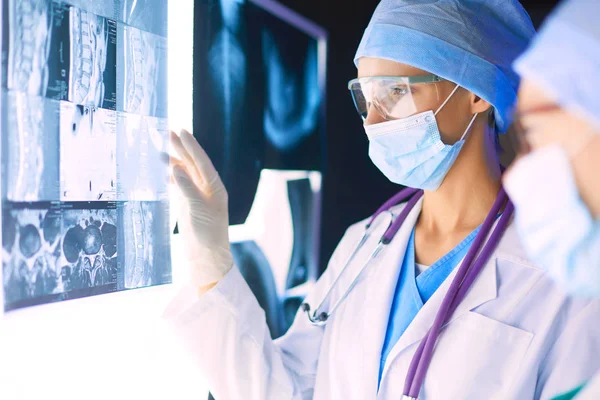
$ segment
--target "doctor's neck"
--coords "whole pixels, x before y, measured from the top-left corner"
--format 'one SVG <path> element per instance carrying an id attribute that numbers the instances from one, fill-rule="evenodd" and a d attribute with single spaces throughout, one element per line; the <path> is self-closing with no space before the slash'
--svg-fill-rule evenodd
<path id="1" fill-rule="evenodd" d="M 494 137 L 493 129 L 487 122 L 487 117 L 485 113 L 478 116 L 466 137 L 466 141 L 458 157 L 439 188 L 435 191 L 425 191 L 422 209 L 418 224 L 423 228 L 443 234 L 464 230 L 471 231 L 481 224 L 489 212 L 496 198 L 501 186 L 501 172 Z"/>

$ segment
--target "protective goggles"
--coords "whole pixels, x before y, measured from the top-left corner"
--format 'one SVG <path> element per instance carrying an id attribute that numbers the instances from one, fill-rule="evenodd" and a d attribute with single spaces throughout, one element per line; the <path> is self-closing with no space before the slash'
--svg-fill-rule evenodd
<path id="1" fill-rule="evenodd" d="M 366 77 L 354 79 L 349 82 L 348 86 L 357 110 L 363 121 L 367 118 L 369 111 L 375 109 L 385 120 L 392 120 L 404 118 L 429 109 L 438 102 L 439 97 L 436 83 L 445 80 L 436 75 L 430 74 L 421 76 L 388 76 Z"/>

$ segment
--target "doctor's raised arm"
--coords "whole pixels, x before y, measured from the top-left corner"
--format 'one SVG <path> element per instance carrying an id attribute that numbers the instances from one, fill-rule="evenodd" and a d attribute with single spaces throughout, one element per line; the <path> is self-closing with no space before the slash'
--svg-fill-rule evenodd
<path id="1" fill-rule="evenodd" d="M 190 132 L 172 133 L 173 179 L 178 192 L 176 213 L 184 246 L 182 257 L 190 277 L 164 313 L 169 323 L 201 368 L 216 400 L 401 399 L 544 399 L 567 390 L 590 378 L 600 366 L 600 356 L 580 350 L 566 359 L 563 350 L 575 342 L 592 349 L 600 349 L 600 301 L 573 297 L 556 285 L 547 271 L 529 256 L 513 222 L 514 207 L 502 185 L 499 138 L 509 127 L 520 79 L 511 64 L 526 49 L 535 32 L 528 14 L 517 0 L 443 0 L 437 1 L 381 0 L 366 30 L 354 59 L 358 74 L 347 85 L 369 144 L 364 153 L 400 191 L 366 219 L 349 227 L 333 254 L 326 269 L 305 300 L 287 334 L 273 341 L 260 305 L 234 263 L 229 244 L 227 191 L 209 158 Z M 567 369 L 559 367 L 563 361 L 578 367 Z"/>

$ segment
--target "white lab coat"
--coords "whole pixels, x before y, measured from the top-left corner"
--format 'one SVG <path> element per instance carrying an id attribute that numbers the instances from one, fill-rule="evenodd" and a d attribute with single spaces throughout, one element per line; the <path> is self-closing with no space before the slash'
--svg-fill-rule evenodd
<path id="1" fill-rule="evenodd" d="M 600 399 L 600 373 L 597 373 L 594 378 L 591 379 L 584 387 L 576 397 L 576 400 L 596 400 Z"/>
<path id="2" fill-rule="evenodd" d="M 387 357 L 379 391 L 377 385 L 381 351 L 387 326 L 391 302 L 408 240 L 421 209 L 421 201 L 412 211 L 394 239 L 367 270 L 347 299 L 324 327 L 311 326 L 304 313 L 299 313 L 286 335 L 274 342 L 270 337 L 263 312 L 238 270 L 234 268 L 210 291 L 198 298 L 190 291 L 182 291 L 165 312 L 177 335 L 197 359 L 217 400 L 237 399 L 252 400 L 276 399 L 358 400 L 373 399 L 400 400 L 409 364 L 420 341 L 428 330 L 455 274 L 455 270 L 419 312 Z M 441 334 L 419 399 L 545 399 L 570 389 L 590 378 L 600 367 L 600 302 L 570 298 L 558 289 L 541 269 L 529 261 L 519 243 L 515 229 L 510 225 L 500 244 Z M 315 308 L 361 237 L 365 221 L 350 227 L 333 254 L 328 267 L 306 299 Z M 344 275 L 333 294 L 334 300 L 341 295 L 376 244 L 385 227 L 381 225 L 359 254 L 349 273 Z M 396 215 L 404 205 L 392 209 Z"/>

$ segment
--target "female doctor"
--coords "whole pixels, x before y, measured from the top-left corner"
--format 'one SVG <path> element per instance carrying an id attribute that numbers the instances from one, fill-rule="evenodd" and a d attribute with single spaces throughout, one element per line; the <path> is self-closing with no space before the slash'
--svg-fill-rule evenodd
<path id="1" fill-rule="evenodd" d="M 544 271 L 526 258 L 514 228 L 507 225 L 513 209 L 501 186 L 501 173 L 496 148 L 496 135 L 508 126 L 508 111 L 514 102 L 517 79 L 509 66 L 534 33 L 528 16 L 517 1 L 435 1 L 382 0 L 368 26 L 356 56 L 359 78 L 348 84 L 370 140 L 369 156 L 391 181 L 413 188 L 387 203 L 369 220 L 350 226 L 287 334 L 273 342 L 262 310 L 231 259 L 228 240 L 227 194 L 209 159 L 189 133 L 172 134 L 172 143 L 179 156 L 172 170 L 184 204 L 178 211 L 180 232 L 187 243 L 185 251 L 192 278 L 165 312 L 175 330 L 197 359 L 216 399 L 328 399 L 503 399 L 546 398 L 588 378 L 600 365 L 600 359 L 583 350 L 600 344 L 597 322 L 600 312 L 598 302 L 571 298 L 556 288 Z"/>
<path id="2" fill-rule="evenodd" d="M 517 133 L 522 155 L 503 179 L 516 207 L 516 224 L 524 246 L 531 258 L 540 264 L 562 289 L 574 296 L 600 298 L 600 183 L 598 176 L 600 169 L 600 68 L 600 25 L 597 18 L 600 13 L 600 3 L 594 0 L 567 0 L 548 19 L 539 35 L 525 54 L 516 61 L 515 68 L 523 79 L 519 94 Z M 596 399 L 600 397 L 600 370 L 590 383 L 583 382 L 561 400 L 570 398 L 581 390 L 578 398 Z M 600 349 L 589 348 L 596 357 L 600 357 Z"/>

